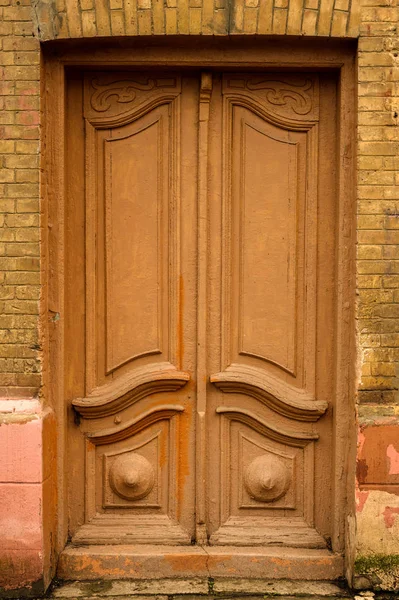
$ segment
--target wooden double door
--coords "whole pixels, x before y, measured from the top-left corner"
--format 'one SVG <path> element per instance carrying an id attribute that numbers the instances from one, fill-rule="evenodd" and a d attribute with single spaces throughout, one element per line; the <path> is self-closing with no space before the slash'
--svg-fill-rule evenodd
<path id="1" fill-rule="evenodd" d="M 154 71 L 112 70 L 69 74 L 66 106 L 66 127 L 65 396 L 69 413 L 67 462 L 69 531 L 73 544 L 131 544 L 328 547 L 333 525 L 334 410 L 336 259 L 336 82 L 331 75 L 299 72 Z"/>

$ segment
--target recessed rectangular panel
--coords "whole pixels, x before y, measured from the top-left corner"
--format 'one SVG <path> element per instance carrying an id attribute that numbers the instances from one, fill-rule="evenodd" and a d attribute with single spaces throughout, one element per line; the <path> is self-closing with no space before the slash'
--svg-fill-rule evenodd
<path id="1" fill-rule="evenodd" d="M 237 109 L 241 116 L 240 135 L 233 138 L 233 159 L 236 165 L 240 159 L 240 183 L 234 190 L 234 201 L 240 203 L 240 236 L 239 337 L 239 353 L 258 357 L 278 365 L 293 374 L 295 367 L 296 343 L 296 291 L 297 187 L 297 143 L 290 140 L 289 132 L 277 131 L 258 117 L 242 109 Z"/>
<path id="2" fill-rule="evenodd" d="M 167 166 L 168 159 L 162 120 L 159 109 L 158 115 L 150 121 L 142 122 L 121 128 L 105 140 L 106 238 L 106 251 L 107 279 L 106 283 L 107 353 L 107 372 L 135 357 L 160 352 L 161 340 L 160 322 L 161 316 L 160 296 L 162 271 L 160 259 L 162 205 L 165 183 L 164 170 Z"/>

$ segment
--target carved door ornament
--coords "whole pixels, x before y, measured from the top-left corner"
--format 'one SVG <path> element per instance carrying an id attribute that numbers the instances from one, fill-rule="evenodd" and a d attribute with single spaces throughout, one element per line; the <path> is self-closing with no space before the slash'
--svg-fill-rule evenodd
<path id="1" fill-rule="evenodd" d="M 78 458 L 71 471 L 81 483 L 70 525 L 74 544 L 159 544 L 268 545 L 325 548 L 330 534 L 333 430 L 331 416 L 335 393 L 329 370 L 334 366 L 335 230 L 333 225 L 335 180 L 330 168 L 335 146 L 335 84 L 328 77 L 310 73 L 157 73 L 112 71 L 85 74 L 70 93 L 71 105 L 80 107 L 70 129 L 79 140 L 75 159 L 85 211 L 71 217 L 81 235 L 70 254 L 84 265 L 84 279 L 74 280 L 81 296 L 70 300 L 70 306 L 83 306 L 84 317 L 68 341 L 81 340 L 67 387 L 70 402 L 82 421 L 69 433 Z"/>

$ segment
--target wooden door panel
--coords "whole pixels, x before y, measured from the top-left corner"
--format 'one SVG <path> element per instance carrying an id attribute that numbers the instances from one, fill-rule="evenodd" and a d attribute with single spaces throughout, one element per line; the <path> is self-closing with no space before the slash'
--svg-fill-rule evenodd
<path id="1" fill-rule="evenodd" d="M 267 124 L 264 120 L 245 108 L 236 105 L 233 109 L 232 186 L 233 239 L 239 239 L 239 244 L 233 244 L 232 273 L 238 275 L 231 285 L 234 291 L 233 321 L 236 321 L 237 339 L 232 340 L 237 361 L 241 355 L 256 358 L 261 361 L 273 364 L 295 377 L 297 366 L 297 289 L 300 285 L 297 272 L 297 233 L 299 224 L 296 205 L 303 195 L 303 181 L 298 181 L 300 173 L 298 152 L 300 143 L 291 132 L 281 131 Z M 302 189 L 297 189 L 300 182 Z M 267 335 L 259 334 L 267 331 Z"/>
<path id="2" fill-rule="evenodd" d="M 251 388 L 251 393 L 283 414 L 296 413 L 302 420 L 317 418 L 325 411 L 326 403 L 315 398 L 315 313 L 316 241 L 318 80 L 290 81 L 275 81 L 253 76 L 246 77 L 229 75 L 224 78 L 223 86 L 225 181 L 223 237 L 224 253 L 222 258 L 223 306 L 221 327 L 223 372 L 212 375 L 212 381 L 223 389 Z"/>
<path id="3" fill-rule="evenodd" d="M 103 141 L 104 155 L 105 220 L 105 288 L 106 292 L 105 329 L 105 375 L 110 374 L 125 364 L 145 356 L 163 354 L 168 346 L 168 256 L 167 234 L 164 242 L 168 213 L 168 176 L 170 157 L 168 145 L 168 106 L 162 105 L 131 125 L 111 130 Z M 172 283 L 176 286 L 176 272 Z"/>
<path id="4" fill-rule="evenodd" d="M 156 362 L 160 375 L 170 372 L 176 367 L 179 278 L 178 259 L 180 250 L 179 227 L 178 147 L 180 142 L 179 120 L 181 85 L 180 77 L 152 79 L 143 75 L 122 74 L 102 76 L 87 74 L 85 81 L 87 191 L 86 195 L 87 265 L 87 384 L 89 392 L 119 378 L 127 378 L 138 368 L 146 372 L 146 364 L 152 370 Z"/>
<path id="5" fill-rule="evenodd" d="M 134 543 L 189 544 L 192 536 L 178 523 L 179 508 L 178 504 L 179 438 L 179 417 L 185 406 L 173 404 L 161 404 L 148 410 L 136 418 L 126 420 L 123 426 L 88 433 L 86 443 L 85 469 L 86 505 L 86 524 L 80 527 L 72 539 L 74 544 L 121 544 Z"/>
<path id="6" fill-rule="evenodd" d="M 317 235 L 325 211 L 329 212 L 334 201 L 333 189 L 327 189 L 324 171 L 320 174 L 320 162 L 331 159 L 319 145 L 320 118 L 319 79 L 317 75 L 240 74 L 225 74 L 216 85 L 212 118 L 221 123 L 219 137 L 211 140 L 211 154 L 223 156 L 223 176 L 211 182 L 210 205 L 214 207 L 212 216 L 220 226 L 221 247 L 210 248 L 212 259 L 220 267 L 221 285 L 210 293 L 211 306 L 221 305 L 220 317 L 214 319 L 209 335 L 214 350 L 210 357 L 210 376 L 208 424 L 210 453 L 209 476 L 209 517 L 210 543 L 217 545 L 273 545 L 322 548 L 326 546 L 325 531 L 319 531 L 318 515 L 328 512 L 329 499 L 325 497 L 318 470 L 328 459 L 327 440 L 331 440 L 331 413 L 325 413 L 334 398 L 318 390 L 326 377 L 320 357 L 325 353 L 318 332 L 331 322 L 332 314 L 321 321 L 317 311 L 326 284 L 331 287 L 331 276 L 319 268 L 320 255 L 328 252 L 333 261 L 334 247 L 331 237 L 320 240 Z M 222 191 L 221 208 L 213 198 L 218 185 Z"/>
<path id="7" fill-rule="evenodd" d="M 69 99 L 71 114 L 68 148 L 78 138 L 76 155 L 68 159 L 70 182 L 67 212 L 68 279 L 67 283 L 70 367 L 67 374 L 66 399 L 80 419 L 79 430 L 71 418 L 69 445 L 74 460 L 70 467 L 71 536 L 75 544 L 202 544 L 242 546 L 267 545 L 325 548 L 331 531 L 331 499 L 334 391 L 331 374 L 334 368 L 335 228 L 335 82 L 324 75 L 283 73 L 169 74 L 112 71 L 86 74 L 70 88 Z M 73 313 L 81 311 L 85 316 L 74 325 Z M 76 474 L 80 483 L 75 498 L 73 478 Z M 74 295 L 74 275 L 79 285 Z"/>
<path id="8" fill-rule="evenodd" d="M 182 224 L 182 205 L 193 200 L 190 192 L 183 198 L 181 193 L 196 187 L 196 134 L 195 130 L 197 81 L 193 78 L 184 80 L 178 75 L 154 76 L 130 72 L 86 73 L 83 78 L 84 155 L 85 251 L 85 294 L 71 302 L 85 304 L 85 370 L 82 383 L 69 391 L 71 404 L 80 417 L 79 465 L 84 471 L 84 513 L 70 530 L 75 544 L 133 543 L 190 544 L 194 527 L 193 409 L 191 376 L 195 357 L 191 342 L 194 322 L 187 323 L 186 308 L 194 303 L 195 272 L 191 266 L 195 256 L 194 214 L 188 210 Z M 85 395 L 73 393 L 84 388 Z"/>

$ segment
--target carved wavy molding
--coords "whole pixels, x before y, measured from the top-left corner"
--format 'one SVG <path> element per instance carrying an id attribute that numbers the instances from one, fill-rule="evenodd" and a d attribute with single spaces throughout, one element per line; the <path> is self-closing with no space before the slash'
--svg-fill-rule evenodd
<path id="1" fill-rule="evenodd" d="M 92 116 L 88 117 L 88 121 L 98 129 L 106 129 L 114 127 L 121 127 L 128 124 L 138 119 L 152 110 L 159 106 L 172 103 L 176 98 L 176 94 L 166 94 L 166 93 L 157 97 L 149 99 L 141 104 L 136 108 L 132 108 L 131 110 L 119 115 L 99 117 Z"/>
<path id="2" fill-rule="evenodd" d="M 230 110 L 235 106 L 241 106 L 248 109 L 262 118 L 269 123 L 287 131 L 310 131 L 318 122 L 318 120 L 308 120 L 294 119 L 287 116 L 274 113 L 270 110 L 270 106 L 260 102 L 259 98 L 251 98 L 239 93 L 230 93 L 226 95 L 226 101 L 230 108 Z"/>
<path id="3" fill-rule="evenodd" d="M 117 442 L 129 438 L 144 429 L 161 420 L 170 419 L 180 412 L 184 411 L 183 405 L 171 405 L 167 404 L 156 407 L 145 412 L 138 417 L 127 422 L 120 426 L 102 430 L 87 435 L 89 440 L 96 445 L 107 444 Z"/>
<path id="4" fill-rule="evenodd" d="M 73 400 L 73 406 L 80 415 L 88 419 L 92 419 L 112 415 L 128 407 L 142 398 L 154 393 L 176 391 L 185 385 L 191 377 L 187 372 L 179 371 L 170 363 L 166 362 L 146 366 L 135 370 L 95 389 L 86 397 Z"/>
<path id="5" fill-rule="evenodd" d="M 310 442 L 318 440 L 319 436 L 316 432 L 298 432 L 294 434 L 283 430 L 283 429 L 273 427 L 269 424 L 250 411 L 236 407 L 227 407 L 221 406 L 216 409 L 216 413 L 224 415 L 231 420 L 234 420 L 245 424 L 266 437 L 280 443 L 303 448 Z"/>
<path id="6" fill-rule="evenodd" d="M 325 401 L 317 400 L 310 394 L 272 376 L 256 368 L 232 363 L 226 370 L 211 376 L 210 381 L 223 391 L 229 393 L 237 393 L 246 394 L 259 400 L 276 412 L 286 417 L 299 421 L 316 422 L 326 411 L 329 404 Z"/>

